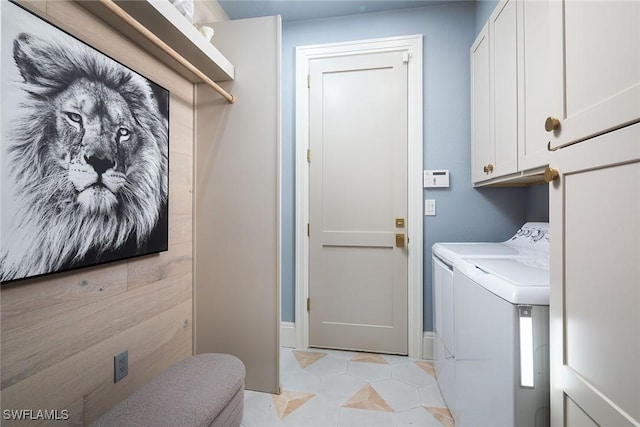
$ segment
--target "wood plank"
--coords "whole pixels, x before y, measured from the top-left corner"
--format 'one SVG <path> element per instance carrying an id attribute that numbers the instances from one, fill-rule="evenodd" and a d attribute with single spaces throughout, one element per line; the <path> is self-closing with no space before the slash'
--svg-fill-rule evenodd
<path id="1" fill-rule="evenodd" d="M 192 355 L 188 349 L 192 342 L 192 322 L 185 320 L 184 324 L 172 323 L 166 333 L 151 341 L 146 337 L 139 347 L 129 348 L 129 354 L 130 362 L 129 375 L 117 384 L 113 384 L 112 378 L 106 379 L 92 392 L 85 397 L 84 406 L 84 422 L 87 426 L 105 413 L 116 404 L 125 398 L 166 369 L 169 365 Z M 182 317 L 186 319 L 191 317 L 188 306 L 184 303 L 180 308 Z M 151 319 L 148 324 L 156 320 Z"/>
<path id="2" fill-rule="evenodd" d="M 173 281 L 177 282 L 184 281 L 191 281 L 193 264 L 192 247 L 192 242 L 188 242 L 172 245 L 170 251 L 138 261 L 131 261 L 128 265 L 128 276 L 129 290 L 133 290 L 139 287 L 155 284 L 161 282 Z"/>
<path id="3" fill-rule="evenodd" d="M 2 389 L 25 379 L 83 350 L 130 328 L 192 297 L 192 285 L 189 273 L 181 277 L 156 282 L 154 286 L 141 287 L 109 299 L 80 307 L 73 312 L 57 313 L 46 322 L 21 326 L 9 330 L 2 328 Z M 28 317 L 30 313 L 23 313 Z"/>
<path id="4" fill-rule="evenodd" d="M 171 190 L 179 190 L 184 192 L 184 194 L 190 195 L 190 193 L 193 181 L 192 174 L 183 172 L 192 170 L 193 160 L 193 156 L 178 151 L 174 151 L 170 153 L 169 165 L 170 173 L 173 178 L 169 180 L 170 189 L 170 198 L 172 195 Z"/>
<path id="5" fill-rule="evenodd" d="M 193 230 L 193 217 L 191 213 L 185 214 L 171 213 L 169 219 L 169 243 L 170 247 L 174 245 L 185 243 L 191 244 L 193 240 L 192 236 Z"/>
<path id="6" fill-rule="evenodd" d="M 46 9 L 47 1 L 45 0 L 18 0 L 18 3 L 22 6 L 38 14 L 42 14 L 46 13 Z"/>
<path id="7" fill-rule="evenodd" d="M 122 261 L 105 265 L 21 281 L 13 285 L 3 285 L 2 291 L 1 308 L 2 327 L 3 331 L 47 321 L 57 313 L 65 313 L 72 312 L 77 308 L 116 296 L 127 291 L 127 267 Z"/>
<path id="8" fill-rule="evenodd" d="M 44 1 L 28 0 L 29 6 L 51 21 L 103 52 L 171 91 L 170 106 L 170 161 L 169 252 L 18 282 L 0 288 L 2 409 L 38 408 L 49 409 L 69 409 L 71 419 L 54 425 L 80 425 L 91 421 L 170 364 L 192 354 L 193 233 L 193 161 L 194 89 L 191 83 L 114 29 L 72 1 Z M 130 372 L 128 378 L 113 385 L 113 354 L 129 348 Z"/>
<path id="9" fill-rule="evenodd" d="M 77 408 L 75 396 L 87 395 L 90 400 L 90 418 L 96 417 L 100 410 L 102 399 L 98 394 L 90 395 L 97 390 L 102 390 L 103 396 L 107 396 L 106 388 L 110 388 L 122 399 L 141 386 L 153 376 L 173 363 L 184 358 L 190 354 L 186 349 L 190 346 L 192 333 L 191 329 L 192 301 L 188 300 L 166 311 L 96 345 L 63 360 L 2 391 L 2 408 Z M 113 355 L 125 349 L 129 349 L 130 367 L 129 375 L 117 384 L 113 384 Z M 157 361 L 148 367 L 144 364 L 151 357 L 158 357 Z M 163 353 L 160 349 L 170 349 L 172 353 Z M 70 413 L 70 417 L 75 419 L 78 414 Z M 176 342 L 175 347 L 167 343 L 172 341 Z M 146 375 L 140 371 L 147 371 Z"/>
<path id="10" fill-rule="evenodd" d="M 170 106 L 170 111 L 172 115 L 172 120 L 169 131 L 170 132 L 169 136 L 170 158 L 172 158 L 176 152 L 193 158 L 193 147 L 192 143 L 194 135 L 193 123 L 187 123 L 184 119 L 182 120 L 175 119 L 173 115 L 174 111 Z"/>

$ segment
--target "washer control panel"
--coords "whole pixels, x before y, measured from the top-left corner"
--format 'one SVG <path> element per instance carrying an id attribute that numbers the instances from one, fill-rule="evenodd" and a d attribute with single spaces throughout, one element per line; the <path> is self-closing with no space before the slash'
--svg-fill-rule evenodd
<path id="1" fill-rule="evenodd" d="M 549 227 L 548 223 L 536 222 L 530 222 L 524 224 L 508 242 L 505 242 L 515 246 L 524 247 L 530 247 L 537 250 L 548 250 L 549 240 Z"/>

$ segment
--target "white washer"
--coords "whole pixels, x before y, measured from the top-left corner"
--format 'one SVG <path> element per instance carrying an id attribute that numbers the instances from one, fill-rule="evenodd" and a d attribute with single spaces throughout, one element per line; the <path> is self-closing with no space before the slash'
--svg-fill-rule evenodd
<path id="1" fill-rule="evenodd" d="M 437 377 L 444 398 L 458 425 L 489 426 L 529 426 L 548 425 L 548 296 L 549 290 L 548 254 L 549 242 L 548 223 L 526 223 L 510 240 L 500 243 L 438 243 L 433 246 L 434 321 Z M 539 362 L 547 365 L 539 366 L 535 388 L 518 389 L 513 384 L 515 374 L 520 371 L 519 356 L 518 305 L 526 306 L 521 309 L 531 314 L 535 331 L 543 334 L 536 338 Z M 538 391 L 542 397 L 532 398 Z M 518 351 L 513 350 L 518 343 Z"/>

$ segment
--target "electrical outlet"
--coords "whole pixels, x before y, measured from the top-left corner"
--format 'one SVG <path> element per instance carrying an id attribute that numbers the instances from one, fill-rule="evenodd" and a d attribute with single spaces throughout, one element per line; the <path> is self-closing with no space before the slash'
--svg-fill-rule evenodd
<path id="1" fill-rule="evenodd" d="M 114 383 L 118 382 L 128 374 L 128 350 L 126 350 L 120 353 L 119 353 L 114 356 Z"/>

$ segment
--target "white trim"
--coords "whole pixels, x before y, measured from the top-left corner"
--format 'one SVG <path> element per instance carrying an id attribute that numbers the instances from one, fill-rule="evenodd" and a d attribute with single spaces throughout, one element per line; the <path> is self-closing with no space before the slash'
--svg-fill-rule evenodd
<path id="1" fill-rule="evenodd" d="M 434 354 L 435 354 L 435 332 L 424 332 L 423 338 L 422 351 L 422 359 L 435 360 Z"/>
<path id="2" fill-rule="evenodd" d="M 296 327 L 294 322 L 282 321 L 280 331 L 280 341 L 281 347 L 296 348 Z"/>
<path id="3" fill-rule="evenodd" d="M 423 70 L 422 35 L 412 35 L 379 39 L 320 45 L 302 46 L 296 48 L 296 239 L 295 247 L 296 261 L 296 304 L 295 308 L 296 330 L 296 348 L 307 348 L 309 343 L 308 332 L 308 314 L 306 310 L 306 300 L 309 293 L 308 273 L 309 267 L 308 263 L 309 249 L 306 229 L 309 217 L 309 201 L 308 190 L 309 184 L 308 167 L 306 153 L 309 146 L 309 126 L 308 117 L 309 94 L 307 86 L 307 76 L 309 72 L 309 61 L 315 59 L 374 52 L 407 51 L 411 59 L 408 64 L 408 208 L 407 228 L 409 241 L 408 264 L 408 352 L 411 357 L 422 359 L 423 347 L 423 219 L 422 214 L 423 184 Z"/>

